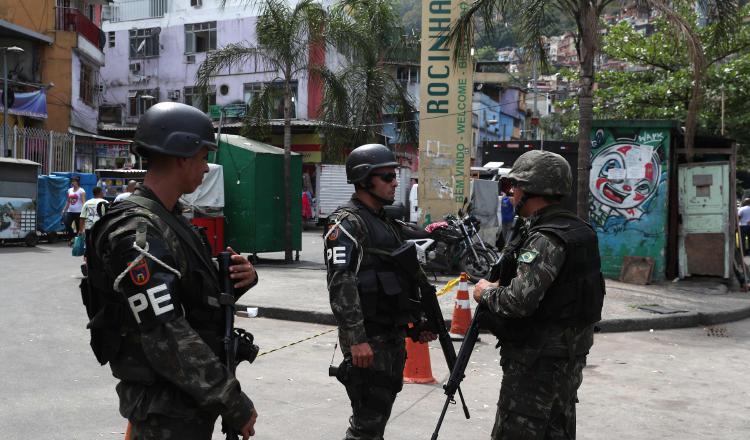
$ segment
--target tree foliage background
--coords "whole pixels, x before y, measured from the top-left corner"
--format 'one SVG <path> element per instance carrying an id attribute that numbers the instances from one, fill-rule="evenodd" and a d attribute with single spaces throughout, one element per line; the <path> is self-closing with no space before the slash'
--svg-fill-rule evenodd
<path id="1" fill-rule="evenodd" d="M 603 40 L 603 54 L 610 59 L 631 63 L 633 68 L 626 71 L 600 69 L 598 77 L 598 86 L 594 94 L 594 116 L 598 119 L 671 119 L 685 121 L 692 83 L 692 71 L 684 43 L 666 31 L 669 25 L 664 19 L 658 19 L 653 34 L 646 37 L 624 22 L 609 26 Z M 721 135 L 722 89 L 724 105 L 724 134 L 738 142 L 738 168 L 750 169 L 750 48 L 750 26 L 742 26 L 724 39 L 715 39 L 713 34 L 718 30 L 714 25 L 699 26 L 699 17 L 692 11 L 682 11 L 694 25 L 703 42 L 707 63 L 705 78 L 705 98 L 699 116 L 698 135 Z M 543 123 L 549 134 L 573 140 L 577 131 L 577 122 L 575 100 L 561 102 L 563 113 L 546 118 Z M 750 17 L 750 5 L 742 10 L 743 17 Z M 571 71 L 566 71 L 562 74 L 573 79 L 577 75 Z"/>

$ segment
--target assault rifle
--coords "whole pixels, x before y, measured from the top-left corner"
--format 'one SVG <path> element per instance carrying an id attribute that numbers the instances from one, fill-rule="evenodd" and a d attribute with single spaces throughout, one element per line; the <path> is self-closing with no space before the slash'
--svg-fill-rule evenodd
<path id="1" fill-rule="evenodd" d="M 465 336 L 448 380 L 444 386 L 446 397 L 444 405 L 431 440 L 437 440 L 439 432 L 447 410 L 449 403 L 455 403 L 455 393 L 459 390 L 460 384 L 465 377 L 465 371 L 474 348 L 479 336 L 480 323 L 483 319 L 482 315 L 489 313 L 485 304 L 479 304 L 476 309 L 470 325 Z M 521 240 L 514 241 L 520 235 L 523 228 L 523 223 L 516 217 L 514 224 L 512 233 L 508 240 L 509 245 L 505 248 L 492 268 L 488 277 L 488 281 L 495 282 L 500 279 L 504 264 L 507 258 L 511 258 L 517 247 L 521 245 Z"/>
<path id="2" fill-rule="evenodd" d="M 424 325 L 411 328 L 409 335 L 414 341 L 418 341 L 420 331 L 425 330 L 437 334 L 449 370 L 453 371 L 455 367 L 457 356 L 443 317 L 437 296 L 435 287 L 429 283 L 418 262 L 415 246 L 413 242 L 408 242 L 394 251 L 390 255 L 395 261 L 404 273 L 412 277 L 419 287 L 421 296 L 420 307 L 426 318 Z M 466 419 L 471 417 L 460 388 L 456 386 L 454 393 L 458 392 Z"/>
<path id="3" fill-rule="evenodd" d="M 240 328 L 234 329 L 235 305 L 234 281 L 230 278 L 231 252 L 221 252 L 218 256 L 219 276 L 221 287 L 219 302 L 224 309 L 225 321 L 224 338 L 223 338 L 227 367 L 234 376 L 238 362 L 246 360 L 251 364 L 257 356 L 259 349 L 254 343 L 254 338 L 252 334 Z M 226 440 L 236 440 L 240 438 L 239 434 L 222 420 L 222 431 L 226 436 Z"/>

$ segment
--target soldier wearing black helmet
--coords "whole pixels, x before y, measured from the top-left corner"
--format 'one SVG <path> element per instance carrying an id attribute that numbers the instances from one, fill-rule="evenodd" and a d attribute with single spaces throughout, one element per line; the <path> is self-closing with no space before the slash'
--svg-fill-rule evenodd
<path id="1" fill-rule="evenodd" d="M 408 323 L 420 321 L 417 290 L 386 255 L 388 251 L 399 248 L 404 241 L 396 224 L 385 216 L 383 206 L 392 204 L 398 184 L 396 170 L 398 165 L 393 154 L 385 145 L 367 144 L 354 149 L 346 161 L 347 181 L 355 185 L 355 193 L 349 202 L 339 208 L 331 215 L 324 237 L 324 246 L 330 303 L 339 328 L 339 339 L 344 360 L 338 370 L 337 378 L 344 384 L 352 406 L 352 411 L 345 439 L 382 439 L 395 397 L 401 389 L 406 354 L 404 340 Z M 436 339 L 430 332 L 421 332 L 420 339 L 424 341 Z"/>
<path id="2" fill-rule="evenodd" d="M 220 282 L 207 245 L 181 214 L 179 196 L 196 190 L 208 170 L 207 153 L 217 148 L 211 120 L 198 109 L 179 103 L 159 103 L 150 108 L 140 119 L 132 149 L 134 153 L 148 158 L 149 167 L 142 185 L 128 198 L 115 204 L 95 225 L 87 238 L 88 278 L 81 285 L 85 306 L 90 317 L 91 345 L 99 363 L 109 363 L 114 376 L 120 381 L 116 387 L 120 402 L 120 413 L 132 423 L 132 440 L 180 439 L 210 440 L 217 416 L 245 439 L 253 435 L 257 414 L 250 399 L 242 392 L 238 381 L 224 363 L 223 341 L 224 317 L 219 302 Z M 246 258 L 234 253 L 230 270 L 238 297 L 257 283 L 257 274 Z"/>
<path id="3" fill-rule="evenodd" d="M 473 295 L 475 300 L 486 305 L 490 312 L 486 320 L 499 340 L 503 377 L 492 439 L 575 439 L 575 405 L 587 354 L 593 343 L 593 324 L 600 320 L 602 304 L 605 293 L 596 234 L 591 227 L 577 216 L 561 207 L 560 200 L 570 194 L 572 177 L 568 163 L 559 154 L 543 151 L 529 151 L 516 160 L 508 176 L 513 186 L 513 202 L 516 214 L 527 222 L 525 228 L 503 251 L 512 257 L 507 259 L 498 284 L 482 280 L 476 284 Z"/>

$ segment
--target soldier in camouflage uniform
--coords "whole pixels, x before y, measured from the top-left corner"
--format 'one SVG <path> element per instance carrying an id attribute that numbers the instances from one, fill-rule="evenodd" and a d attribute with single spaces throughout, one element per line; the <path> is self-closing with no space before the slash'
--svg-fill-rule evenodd
<path id="1" fill-rule="evenodd" d="M 128 199 L 115 203 L 87 236 L 88 278 L 81 285 L 92 334 L 91 345 L 98 360 L 103 364 L 109 362 L 113 375 L 120 381 L 116 388 L 120 399 L 120 413 L 132 423 L 132 440 L 209 440 L 216 420 L 220 414 L 224 423 L 245 439 L 253 435 L 257 414 L 251 401 L 241 390 L 239 382 L 225 365 L 223 346 L 224 316 L 219 302 L 220 282 L 207 245 L 182 215 L 178 197 L 196 190 L 208 170 L 207 161 L 208 151 L 217 149 L 211 121 L 198 109 L 179 103 L 158 103 L 141 118 L 135 136 L 134 153 L 148 157 L 149 167 L 144 182 Z M 238 297 L 257 283 L 257 274 L 246 258 L 234 253 L 230 270 Z"/>
<path id="2" fill-rule="evenodd" d="M 508 177 L 514 185 L 513 200 L 517 214 L 527 220 L 525 228 L 503 251 L 510 253 L 498 284 L 480 280 L 475 287 L 473 296 L 476 301 L 487 306 L 493 330 L 499 340 L 503 377 L 492 439 L 574 439 L 576 435 L 575 406 L 587 355 L 593 343 L 593 324 L 600 320 L 603 300 L 605 293 L 596 234 L 588 224 L 560 206 L 560 200 L 571 192 L 571 171 L 566 161 L 559 155 L 544 151 L 530 151 L 518 157 Z"/>
<path id="3" fill-rule="evenodd" d="M 420 322 L 417 288 L 386 255 L 389 251 L 400 247 L 403 241 L 400 231 L 396 224 L 385 216 L 383 206 L 393 203 L 397 186 L 395 157 L 387 147 L 375 143 L 357 147 L 346 160 L 347 181 L 355 185 L 356 192 L 348 203 L 340 207 L 332 214 L 324 237 L 329 295 L 332 310 L 339 326 L 339 339 L 345 360 L 339 368 L 337 378 L 345 385 L 353 410 L 345 440 L 371 440 L 382 439 L 395 397 L 402 387 L 403 373 L 406 355 L 404 338 L 408 322 Z M 420 341 L 434 340 L 436 335 L 421 331 Z"/>

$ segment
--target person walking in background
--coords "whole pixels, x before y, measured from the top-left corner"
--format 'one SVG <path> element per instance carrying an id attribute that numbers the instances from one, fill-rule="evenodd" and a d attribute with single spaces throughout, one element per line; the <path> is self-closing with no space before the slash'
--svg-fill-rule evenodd
<path id="1" fill-rule="evenodd" d="M 93 198 L 87 201 L 83 204 L 79 219 L 78 232 L 81 235 L 89 231 L 94 224 L 103 214 L 99 206 L 103 202 L 105 205 L 109 203 L 103 198 L 103 189 L 97 186 L 93 190 Z"/>
<path id="2" fill-rule="evenodd" d="M 742 241 L 742 247 L 744 255 L 748 255 L 750 252 L 748 248 L 750 245 L 750 198 L 743 199 L 743 201 L 741 206 L 738 211 L 740 230 L 740 237 Z"/>
<path id="3" fill-rule="evenodd" d="M 126 190 L 126 191 L 122 193 L 117 195 L 114 200 L 114 202 L 117 202 L 128 198 L 133 192 L 135 190 L 137 185 L 137 181 L 133 180 L 130 180 L 127 185 Z"/>
<path id="4" fill-rule="evenodd" d="M 68 188 L 66 204 L 61 214 L 67 237 L 71 244 L 75 234 L 73 228 L 74 223 L 77 228 L 82 208 L 86 200 L 86 193 L 84 189 L 80 187 L 80 178 L 74 175 L 71 179 L 71 188 Z"/>

